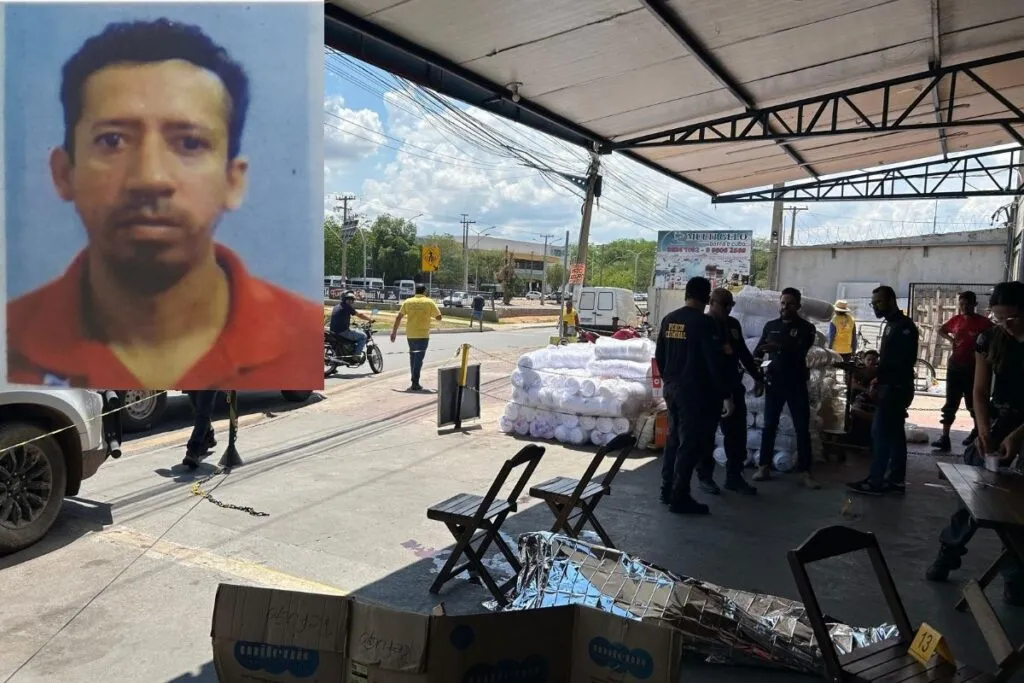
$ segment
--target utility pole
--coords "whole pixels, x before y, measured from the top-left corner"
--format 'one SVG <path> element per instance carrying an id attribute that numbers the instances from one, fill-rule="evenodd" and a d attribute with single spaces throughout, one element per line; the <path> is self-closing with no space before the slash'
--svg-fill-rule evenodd
<path id="1" fill-rule="evenodd" d="M 780 199 L 776 199 L 773 203 L 773 207 L 769 247 L 768 289 L 773 290 L 778 290 L 778 270 L 781 252 L 781 232 L 783 224 L 783 204 Z M 772 189 L 779 190 L 783 189 L 783 184 L 775 184 Z"/>
<path id="2" fill-rule="evenodd" d="M 795 230 L 797 213 L 801 211 L 807 211 L 809 207 L 803 206 L 790 206 L 792 207 L 787 207 L 783 210 L 791 212 L 791 222 L 789 240 L 789 246 L 794 246 L 795 242 Z"/>
<path id="3" fill-rule="evenodd" d="M 341 276 L 343 280 L 347 280 L 347 263 L 348 241 L 343 237 L 345 224 L 349 221 L 349 202 L 354 201 L 355 197 L 347 195 L 335 195 L 336 204 L 335 205 L 335 212 L 340 207 L 343 215 L 342 222 L 342 237 L 341 235 L 343 249 L 342 260 Z"/>
<path id="4" fill-rule="evenodd" d="M 576 263 L 587 264 L 589 234 L 593 207 L 595 198 L 600 196 L 601 189 L 600 162 L 600 156 L 596 150 L 591 152 L 591 163 L 586 178 L 586 194 L 583 207 L 578 251 Z"/>
<path id="5" fill-rule="evenodd" d="M 469 251 L 468 247 L 469 241 L 469 225 L 477 223 L 469 219 L 467 213 L 462 214 L 463 238 L 463 259 L 464 263 L 463 284 L 463 292 L 468 292 L 469 266 Z"/>
<path id="6" fill-rule="evenodd" d="M 543 235 L 537 235 L 544 238 L 544 242 L 540 291 L 542 296 L 540 301 L 541 305 L 544 305 L 544 294 L 546 282 L 547 259 L 548 249 L 548 243 L 549 239 L 553 239 L 554 235 L 547 234 Z"/>
<path id="7" fill-rule="evenodd" d="M 563 276 L 561 286 L 561 293 L 564 298 L 569 271 L 569 249 L 570 231 L 566 229 L 565 241 L 565 245 L 563 257 Z"/>

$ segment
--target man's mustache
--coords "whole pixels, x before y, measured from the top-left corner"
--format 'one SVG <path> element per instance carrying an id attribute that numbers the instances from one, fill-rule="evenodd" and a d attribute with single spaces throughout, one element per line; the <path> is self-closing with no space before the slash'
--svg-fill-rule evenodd
<path id="1" fill-rule="evenodd" d="M 119 207 L 112 215 L 112 221 L 115 225 L 122 226 L 141 224 L 164 225 L 175 227 L 180 227 L 188 223 L 180 211 L 169 205 L 159 206 L 152 202 L 136 202 Z"/>

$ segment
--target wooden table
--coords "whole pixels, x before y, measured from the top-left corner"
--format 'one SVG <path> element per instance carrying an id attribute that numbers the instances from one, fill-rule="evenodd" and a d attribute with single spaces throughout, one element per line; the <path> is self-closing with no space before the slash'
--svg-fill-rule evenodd
<path id="1" fill-rule="evenodd" d="M 1005 546 L 1002 554 L 977 581 L 969 581 L 964 589 L 963 596 L 956 609 L 969 608 L 977 623 L 999 667 L 994 680 L 1005 681 L 1024 664 L 1024 644 L 1014 649 L 983 591 L 999 571 L 1001 563 L 1013 556 L 1024 566 L 1024 475 L 1014 472 L 991 472 L 981 467 L 949 463 L 938 463 L 939 470 L 954 489 L 978 527 L 994 530 Z"/>

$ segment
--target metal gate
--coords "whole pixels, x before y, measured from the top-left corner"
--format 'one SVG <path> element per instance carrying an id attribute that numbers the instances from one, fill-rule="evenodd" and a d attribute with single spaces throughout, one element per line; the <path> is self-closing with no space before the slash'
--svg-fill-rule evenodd
<path id="1" fill-rule="evenodd" d="M 987 315 L 989 311 L 989 295 L 995 283 L 909 283 L 908 314 L 917 325 L 920 333 L 919 357 L 933 366 L 939 378 L 944 378 L 951 349 L 949 343 L 939 337 L 938 331 L 943 324 L 958 313 L 958 295 L 964 291 L 973 291 L 978 297 L 978 314 Z"/>

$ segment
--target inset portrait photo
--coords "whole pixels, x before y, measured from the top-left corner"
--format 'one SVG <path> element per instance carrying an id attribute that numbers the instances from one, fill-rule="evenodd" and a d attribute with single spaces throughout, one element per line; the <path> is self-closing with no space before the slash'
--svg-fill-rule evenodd
<path id="1" fill-rule="evenodd" d="M 307 390 L 323 388 L 322 223 L 323 9 L 317 3 L 77 3 L 0 5 L 6 78 L 2 97 L 5 262 L 7 379 L 8 383 L 118 390 L 139 389 Z"/>

